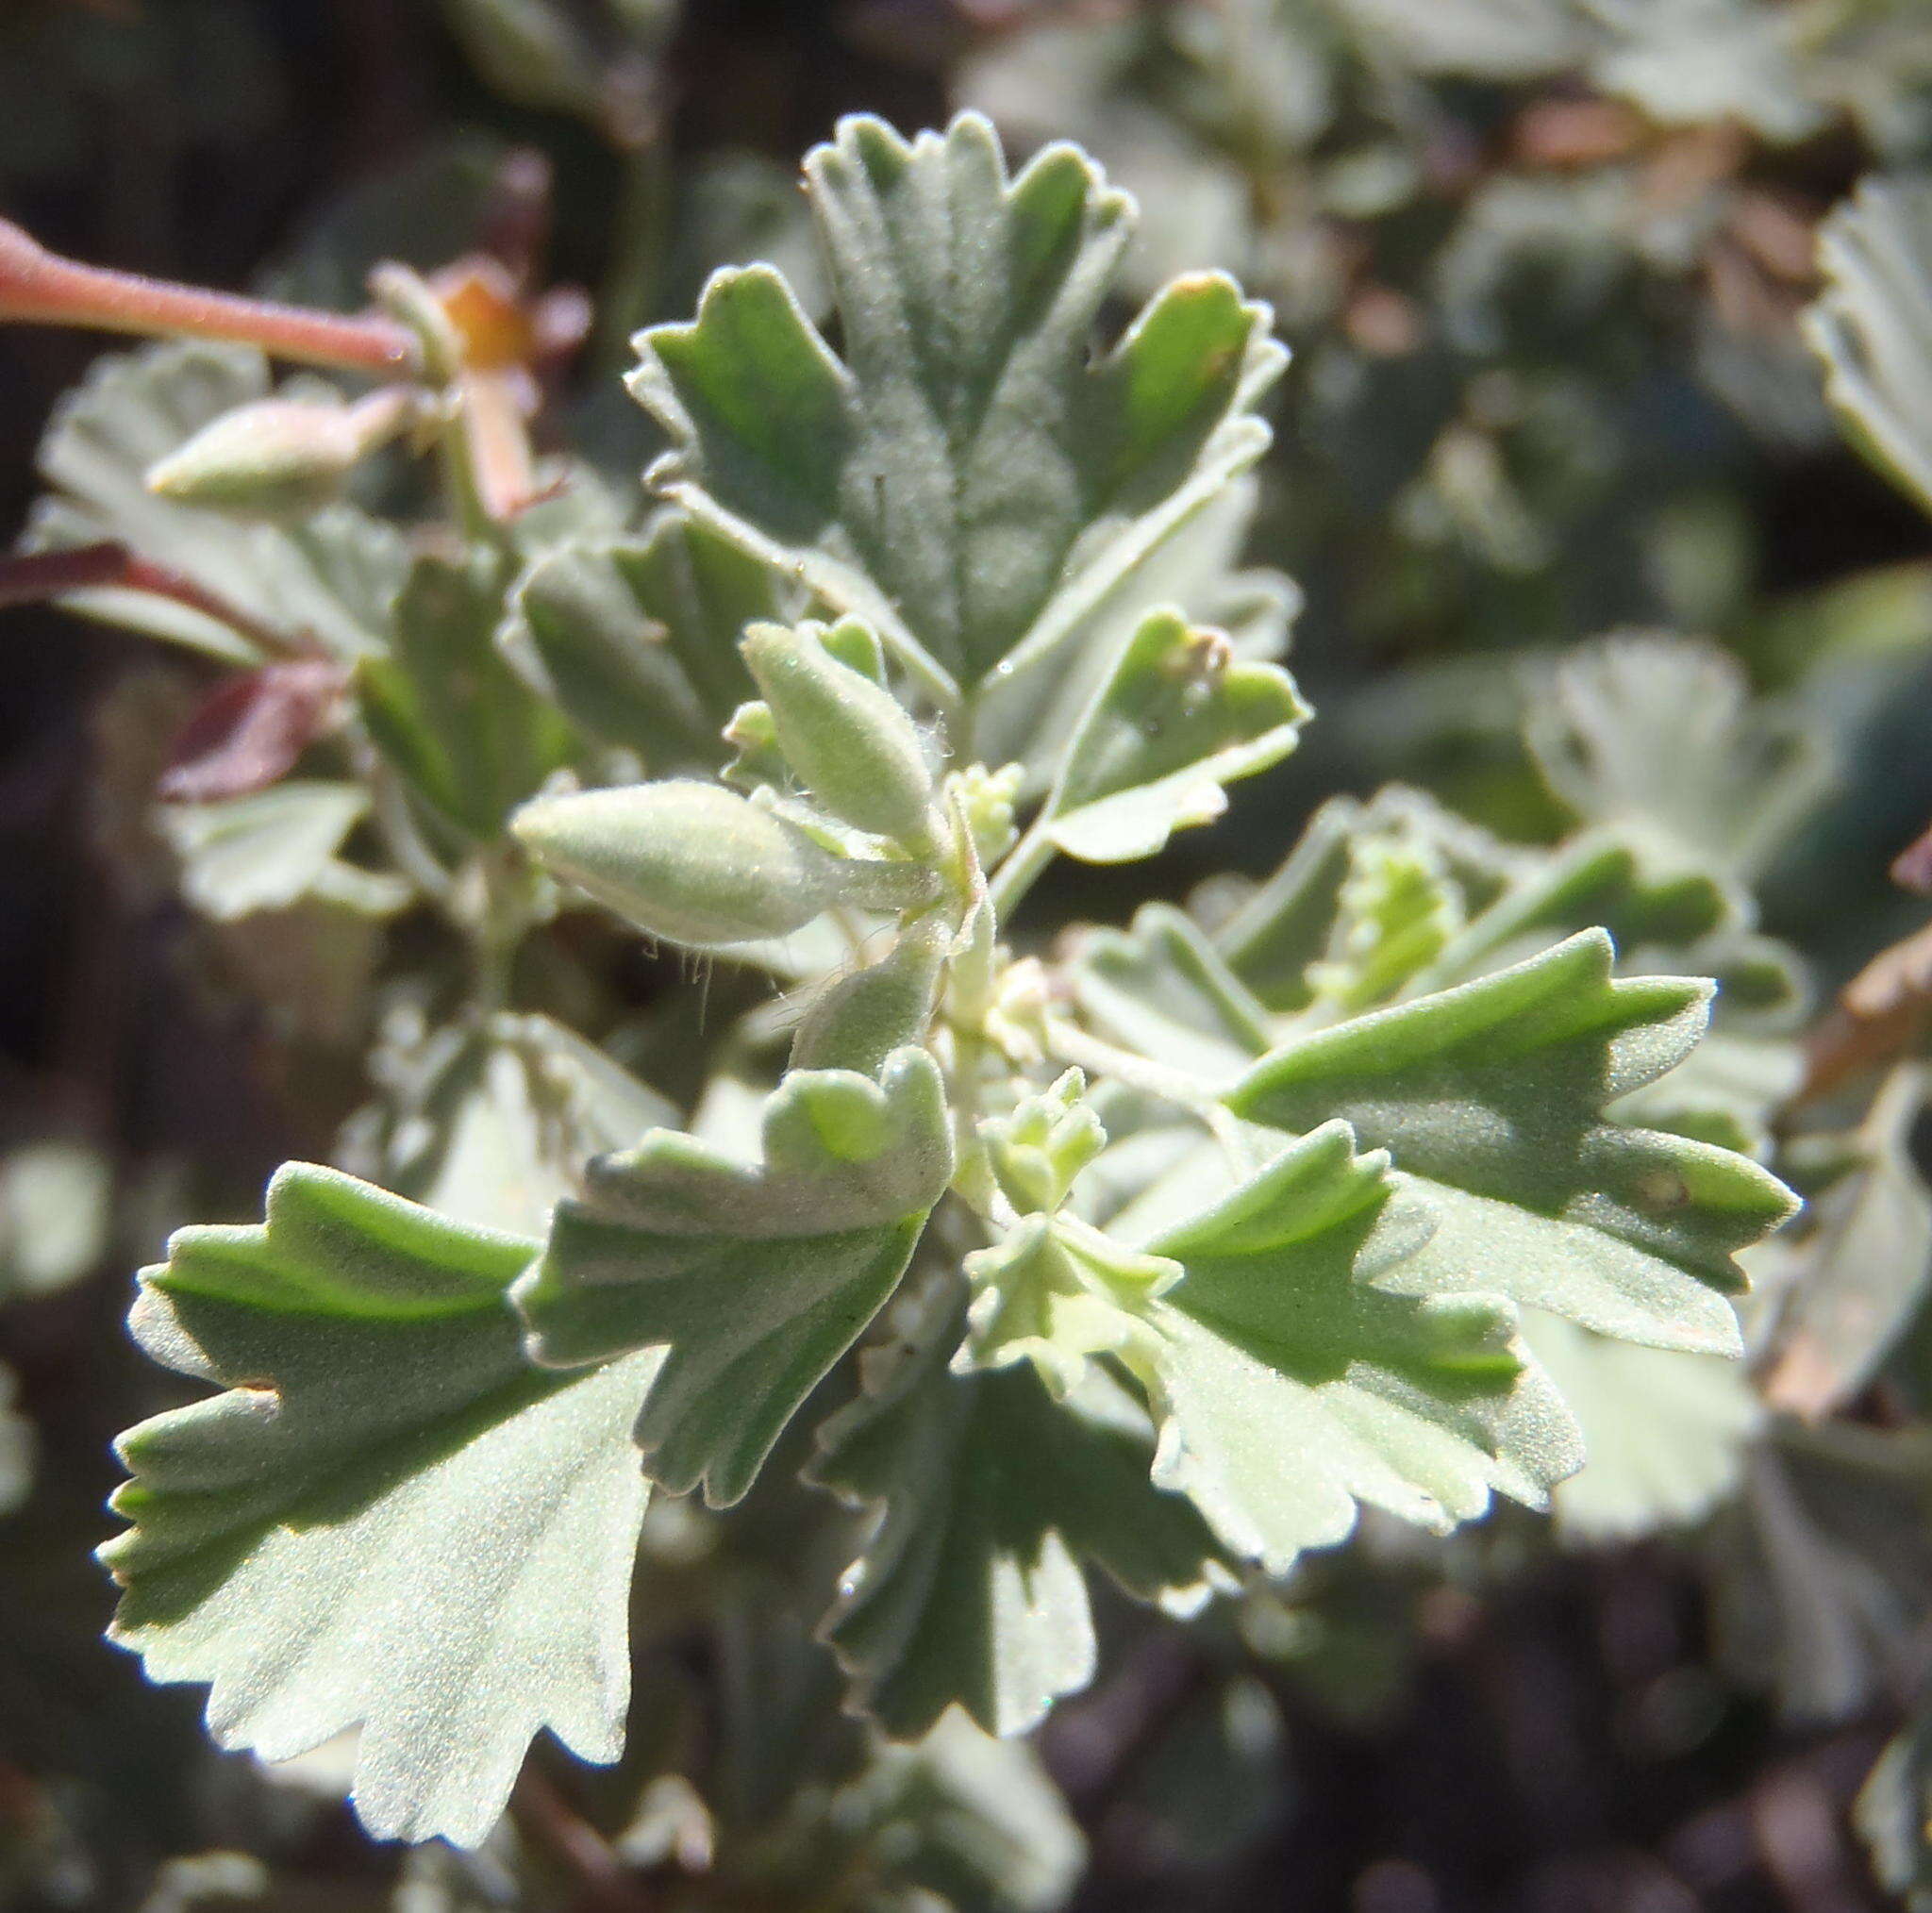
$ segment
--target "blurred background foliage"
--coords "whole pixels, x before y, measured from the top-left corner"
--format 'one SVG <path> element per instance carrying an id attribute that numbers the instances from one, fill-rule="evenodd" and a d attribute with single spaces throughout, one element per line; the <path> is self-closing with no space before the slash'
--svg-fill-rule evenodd
<path id="1" fill-rule="evenodd" d="M 1211 869 L 1269 870 L 1316 810 L 1438 886 L 1445 942 L 1508 870 L 1576 871 L 1608 840 L 1639 840 L 1696 875 L 1673 896 L 1620 897 L 1637 940 L 1702 950 L 1728 990 L 1686 1120 L 1775 1159 L 1817 1198 L 1808 1219 L 1761 1255 L 1749 1369 L 1629 1350 L 1626 1372 L 1554 1320 L 1532 1338 L 1589 1424 L 1595 1461 L 1546 1525 L 1506 1514 L 1446 1544 L 1383 1529 L 1182 1629 L 1114 1612 L 1106 1677 L 1021 1749 L 958 1733 L 883 1752 L 837 1713 L 837 1683 L 781 1594 L 803 1532 L 795 1491 L 766 1489 L 729 1544 L 666 1504 L 647 1528 L 632 1751 L 608 1774 L 539 1755 L 501 1831 L 478 1855 L 375 1849 L 353 1828 L 327 1750 L 274 1775 L 206 1745 L 193 1691 L 153 1689 L 102 1639 L 108 1437 L 165 1396 L 123 1339 L 128 1273 L 183 1219 L 247 1215 L 280 1158 L 402 1145 L 343 1125 L 365 1101 L 382 900 L 264 899 L 206 845 L 157 840 L 147 800 L 207 683 L 194 663 L 42 608 L 9 611 L 0 765 L 0 1903 L 32 1908 L 1011 1907 L 1839 1913 L 1931 1897 L 1932 1711 L 1917 1714 L 1932 1598 L 1928 1154 L 1924 856 L 1890 870 L 1932 814 L 1932 8 L 1913 0 L 13 0 L 0 14 L 0 208 L 62 251 L 94 261 L 353 308 L 377 258 L 438 267 L 479 247 L 514 265 L 558 333 L 545 429 L 607 475 L 614 514 L 636 520 L 653 429 L 616 384 L 637 325 L 689 311 L 711 266 L 770 257 L 809 298 L 817 274 L 793 167 L 842 110 L 872 109 L 908 128 L 977 106 L 1018 153 L 1074 137 L 1142 202 L 1128 291 L 1219 265 L 1272 302 L 1292 352 L 1248 551 L 1296 579 L 1295 671 L 1322 714 L 1299 754 L 1161 866 L 1174 898 Z M 83 519 L 154 389 L 110 366 L 59 409 L 37 475 L 32 447 L 98 347 L 70 333 L 0 334 L 1 506 L 13 527 L 48 480 Z M 650 1014 L 670 972 L 633 956 L 625 984 L 660 1089 L 687 1092 Z M 1120 918 L 1110 873 L 1065 871 L 1050 900 L 1063 917 Z M 421 1123 L 407 1068 L 408 1006 L 389 1005 L 382 1092 Z M 1197 898 L 1203 920 L 1239 923 L 1241 885 Z M 368 503 L 408 510 L 392 473 Z"/>

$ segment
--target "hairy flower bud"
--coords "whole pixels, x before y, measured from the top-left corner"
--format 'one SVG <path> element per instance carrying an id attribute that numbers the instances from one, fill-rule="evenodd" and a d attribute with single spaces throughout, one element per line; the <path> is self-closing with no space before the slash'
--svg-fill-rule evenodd
<path id="1" fill-rule="evenodd" d="M 687 947 L 710 948 L 790 935 L 838 900 L 894 904 L 914 902 L 931 880 L 915 866 L 863 863 L 836 857 L 793 823 L 720 786 L 692 780 L 675 780 L 539 798 L 516 811 L 511 828 L 536 861 L 652 935 Z"/>
<path id="2" fill-rule="evenodd" d="M 314 399 L 269 399 L 242 406 L 220 416 L 148 471 L 148 491 L 175 502 L 273 517 L 300 517 L 336 499 L 347 475 L 362 458 L 407 424 L 414 410 L 413 395 L 399 388 L 377 392 L 352 406 Z"/>
<path id="3" fill-rule="evenodd" d="M 898 701 L 883 687 L 832 655 L 825 640 L 842 633 L 808 623 L 793 628 L 765 624 L 752 625 L 741 644 L 744 659 L 765 698 L 784 756 L 823 806 L 847 823 L 927 850 L 938 837 L 933 780 L 916 725 Z"/>

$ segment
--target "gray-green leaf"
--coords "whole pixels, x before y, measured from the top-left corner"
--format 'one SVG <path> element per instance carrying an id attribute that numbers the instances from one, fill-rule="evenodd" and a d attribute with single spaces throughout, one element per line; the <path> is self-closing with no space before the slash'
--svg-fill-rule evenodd
<path id="1" fill-rule="evenodd" d="M 498 1814 L 531 1738 L 546 1725 L 583 1758 L 609 1761 L 620 1752 L 629 1678 L 627 1591 L 646 1489 L 626 1434 L 656 1363 L 644 1356 L 576 1376 L 532 1370 L 506 1290 L 535 1252 L 533 1242 L 461 1226 L 333 1170 L 290 1164 L 270 1184 L 266 1225 L 181 1230 L 165 1264 L 143 1272 L 134 1331 L 156 1358 L 227 1391 L 153 1418 L 126 1433 L 119 1448 L 133 1475 L 113 1505 L 135 1524 L 101 1552 L 125 1591 L 113 1629 L 158 1680 L 209 1682 L 208 1727 L 220 1743 L 286 1759 L 359 1723 L 356 1802 L 368 1827 L 385 1837 L 480 1841 Z"/>
<path id="2" fill-rule="evenodd" d="M 1606 1102 L 1660 1077 L 1690 1051 L 1705 1025 L 1711 986 L 1697 979 L 1651 976 L 1613 980 L 1610 939 L 1594 930 L 1493 975 L 1292 1040 L 1257 1063 L 1225 1099 L 1241 1117 L 1298 1132 L 1341 1116 L 1365 1145 L 1385 1146 L 1439 1220 L 1435 1236 L 1407 1262 L 1402 1283 L 1426 1293 L 1459 1288 L 1507 1295 L 1607 1334 L 1659 1346 L 1732 1354 L 1740 1343 L 1728 1296 L 1744 1286 L 1733 1256 L 1788 1217 L 1796 1202 L 1776 1179 L 1746 1158 L 1684 1138 L 1619 1126 L 1601 1114 Z"/>
<path id="3" fill-rule="evenodd" d="M 649 330 L 632 389 L 671 432 L 676 448 L 654 472 L 654 482 L 694 515 L 796 574 L 834 608 L 865 617 L 936 695 L 945 697 L 1067 642 L 1122 576 L 1212 500 L 1266 448 L 1269 433 L 1251 408 L 1284 363 L 1265 313 L 1217 274 L 1178 279 L 1151 304 L 1112 351 L 1094 358 L 1092 331 L 1130 231 L 1130 206 L 1075 149 L 1051 145 L 1009 181 L 991 126 L 972 113 L 908 143 L 876 119 L 850 118 L 806 161 L 808 190 L 830 266 L 845 357 L 835 358 L 778 274 L 761 266 L 714 274 L 693 324 Z"/>
<path id="4" fill-rule="evenodd" d="M 636 1431 L 651 1477 L 678 1493 L 702 1486 L 714 1506 L 741 1498 L 788 1421 L 891 1295 L 952 1172 L 951 1140 L 941 1074 L 925 1051 L 907 1047 L 888 1057 L 877 1081 L 843 1069 L 792 1072 L 765 1106 L 760 1161 L 736 1161 L 678 1132 L 653 1130 L 637 1148 L 591 1163 L 584 1199 L 560 1205 L 545 1252 L 516 1289 L 539 1360 L 567 1366 L 648 1347 L 668 1351 Z"/>
<path id="5" fill-rule="evenodd" d="M 866 1357 L 866 1392 L 823 1427 L 813 1479 L 879 1511 L 878 1524 L 846 1578 L 824 1632 L 857 1679 L 868 1709 L 897 1736 L 922 1733 L 956 1701 L 987 1730 L 1006 1736 L 1032 1727 L 1058 1697 L 1085 1686 L 1094 1671 L 1095 1642 L 1081 1562 L 1096 1563 L 1139 1596 L 1186 1609 L 1206 1597 L 1220 1554 L 1205 1524 L 1182 1497 L 1158 1492 L 1147 1479 L 1154 1445 L 1145 1417 L 1119 1384 L 1096 1369 L 1060 1403 L 1052 1399 L 1029 1366 L 957 1376 L 944 1366 L 962 1326 L 956 1311 L 936 1309 L 908 1345 L 890 1345 Z"/>

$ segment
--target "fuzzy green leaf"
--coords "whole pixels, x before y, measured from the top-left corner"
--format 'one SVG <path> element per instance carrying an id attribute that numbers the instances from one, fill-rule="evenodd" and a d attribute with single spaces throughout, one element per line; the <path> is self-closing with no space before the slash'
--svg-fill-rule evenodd
<path id="1" fill-rule="evenodd" d="M 1062 1403 L 1053 1400 L 1029 1367 L 963 1376 L 947 1374 L 944 1364 L 960 1328 L 956 1314 L 937 1309 L 913 1340 L 866 1357 L 866 1393 L 824 1425 L 813 1479 L 879 1511 L 879 1521 L 824 1628 L 873 1714 L 894 1735 L 920 1733 L 956 1702 L 991 1733 L 1015 1734 L 1033 1726 L 1059 1696 L 1083 1687 L 1094 1672 L 1095 1639 L 1081 1563 L 1099 1565 L 1135 1594 L 1185 1611 L 1206 1597 L 1219 1550 L 1189 1503 L 1149 1486 L 1152 1435 L 1140 1409 L 1117 1383 L 1096 1369 Z"/>
<path id="2" fill-rule="evenodd" d="M 1656 634 L 1625 631 L 1566 658 L 1525 714 L 1524 736 L 1538 767 L 1554 795 L 1582 822 L 1634 831 L 1675 861 L 1722 874 L 1753 875 L 1783 846 L 1828 789 L 1831 773 L 1816 738 L 1790 714 L 1755 701 L 1736 658 L 1717 647 Z"/>
<path id="3" fill-rule="evenodd" d="M 1465 918 L 1488 910 L 1523 870 L 1523 856 L 1411 789 L 1391 785 L 1366 805 L 1346 797 L 1332 799 L 1314 813 L 1297 844 L 1275 873 L 1241 900 L 1215 930 L 1214 942 L 1233 971 L 1270 1010 L 1286 1011 L 1306 1008 L 1318 993 L 1309 976 L 1317 964 L 1338 960 L 1344 891 L 1357 866 L 1374 845 L 1429 863 L 1450 882 Z"/>
<path id="4" fill-rule="evenodd" d="M 1153 1398 L 1160 1433 L 1155 1482 L 1190 1494 L 1230 1550 L 1284 1572 L 1302 1550 L 1344 1539 L 1364 1502 L 1441 1532 L 1483 1512 L 1496 1490 L 1537 1507 L 1582 1458 L 1568 1413 L 1516 1339 L 1514 1309 L 1495 1294 L 1396 1292 L 1388 1277 L 1410 1259 L 1432 1226 L 1426 1208 L 1390 1176 L 1385 1154 L 1357 1155 L 1345 1124 L 1333 1123 L 1293 1144 L 1207 1212 L 1154 1237 L 1145 1249 L 1180 1265 L 1181 1276 L 1139 1311 L 1159 1340 L 1151 1352 L 1136 1341 L 1122 1352 Z"/>
<path id="5" fill-rule="evenodd" d="M 208 1727 L 220 1743 L 287 1759 L 359 1722 L 356 1803 L 377 1835 L 477 1843 L 496 1818 L 531 1738 L 546 1725 L 584 1758 L 610 1761 L 620 1751 L 629 1676 L 626 1627 L 630 1572 L 646 1490 L 626 1434 L 655 1363 L 648 1356 L 575 1376 L 531 1370 L 506 1293 L 536 1245 L 453 1223 L 335 1171 L 290 1164 L 271 1182 L 265 1226 L 192 1228 L 175 1235 L 167 1263 L 144 1272 L 134 1331 L 156 1358 L 228 1391 L 153 1418 L 125 1434 L 119 1449 L 132 1474 L 114 1505 L 135 1524 L 102 1551 L 124 1591 L 113 1637 L 141 1654 L 155 1680 L 209 1682 Z"/>
<path id="6" fill-rule="evenodd" d="M 719 734 L 739 704 L 753 694 L 753 684 L 737 653 L 738 636 L 750 622 L 784 617 L 791 607 L 777 575 L 716 533 L 675 510 L 659 513 L 640 538 L 616 543 L 570 543 L 536 561 L 517 587 L 498 641 L 517 670 L 592 737 L 633 753 L 653 774 L 719 763 L 724 755 Z"/>
<path id="7" fill-rule="evenodd" d="M 1748 1159 L 1683 1138 L 1618 1126 L 1601 1114 L 1606 1103 L 1657 1078 L 1686 1056 L 1705 1027 L 1711 986 L 1696 979 L 1650 976 L 1613 981 L 1611 941 L 1602 931 L 1584 933 L 1512 969 L 1291 1040 L 1257 1064 L 1225 1099 L 1246 1120 L 1300 1132 L 1340 1116 L 1367 1146 L 1385 1146 L 1437 1217 L 1438 1229 L 1401 1278 L 1423 1293 L 1459 1289 L 1503 1293 L 1609 1335 L 1666 1347 L 1735 1353 L 1740 1337 L 1727 1296 L 1744 1286 L 1732 1256 L 1787 1218 L 1796 1203 L 1777 1181 Z"/>
<path id="8" fill-rule="evenodd" d="M 1768 1397 L 1780 1407 L 1813 1421 L 1840 1409 L 1870 1383 L 1921 1312 L 1932 1275 L 1932 1197 L 1914 1159 L 1911 1135 L 1925 1105 L 1928 1081 L 1924 1064 L 1906 1061 L 1890 1073 L 1851 1142 L 1863 1159 L 1817 1196 L 1804 1236 L 1779 1244 L 1786 1265 L 1772 1283 L 1787 1296 L 1776 1323 L 1764 1384 Z"/>
<path id="9" fill-rule="evenodd" d="M 371 800 L 365 789 L 350 783 L 287 778 L 258 792 L 216 802 L 162 806 L 157 812 L 157 823 L 181 861 L 180 888 L 190 904 L 218 922 L 232 923 L 258 912 L 285 909 L 310 896 L 359 906 L 372 917 L 394 911 L 408 900 L 409 890 L 399 879 L 364 871 L 339 856 L 347 839 L 367 815 Z"/>
<path id="10" fill-rule="evenodd" d="M 472 1225 L 522 1235 L 543 1235 L 557 1203 L 575 1190 L 580 1171 L 591 1156 L 633 1145 L 648 1129 L 675 1122 L 675 1109 L 601 1051 L 545 1016 L 499 1014 L 445 1025 L 412 1049 L 379 1051 L 370 1063 L 379 1098 L 351 1120 L 338 1146 L 339 1162 L 430 1208 Z"/>
<path id="11" fill-rule="evenodd" d="M 1932 1441 L 1923 1424 L 1887 1431 L 1840 1421 L 1813 1429 L 1778 1420 L 1748 1456 L 1745 1489 L 1713 1531 L 1714 1608 L 1723 1657 L 1754 1685 L 1775 1687 L 1783 1714 L 1793 1722 L 1840 1721 L 1923 1674 L 1920 1646 L 1932 1606 Z"/>
<path id="12" fill-rule="evenodd" d="M 557 709 L 538 697 L 508 667 L 492 642 L 504 607 L 495 555 L 477 551 L 458 561 L 427 556 L 417 559 L 395 604 L 391 653 L 364 660 L 358 674 L 364 719 L 384 751 L 443 819 L 484 842 L 500 836 L 507 813 L 567 759 L 572 742 L 570 729 Z"/>
<path id="13" fill-rule="evenodd" d="M 1224 634 L 1191 625 L 1177 610 L 1157 610 L 1141 623 L 1074 733 L 1044 810 L 1043 823 L 1057 848 L 1088 862 L 1111 863 L 1149 857 L 1162 848 L 1175 828 L 1210 822 L 1226 807 L 1225 784 L 1267 768 L 1288 754 L 1309 713 L 1287 673 L 1271 664 L 1239 662 Z"/>
<path id="14" fill-rule="evenodd" d="M 1149 903 L 1137 912 L 1130 931 L 1096 930 L 1084 937 L 1070 967 L 1074 998 L 1084 1017 L 1109 1039 L 1157 1061 L 1209 1081 L 1232 1079 L 1270 1046 L 1270 1028 L 1266 1012 L 1191 921 L 1169 905 Z"/>
<path id="15" fill-rule="evenodd" d="M 1524 1309 L 1522 1316 L 1522 1336 L 1578 1422 L 1586 1458 L 1581 1471 L 1556 1487 L 1555 1516 L 1566 1539 L 1606 1542 L 1632 1539 L 1700 1520 L 1736 1489 L 1764 1413 L 1742 1365 L 1723 1357 L 1640 1346 L 1599 1336 L 1541 1309 Z"/>
<path id="16" fill-rule="evenodd" d="M 558 1366 L 595 1361 L 633 1349 L 664 1348 L 667 1356 L 636 1430 L 651 1476 L 677 1493 L 702 1486 L 714 1506 L 741 1498 L 788 1421 L 890 1296 L 952 1171 L 951 1140 L 940 1072 L 924 1051 L 906 1047 L 890 1056 L 877 1081 L 846 1070 L 793 1072 L 765 1105 L 760 1161 L 736 1161 L 678 1132 L 653 1130 L 637 1148 L 591 1163 L 583 1200 L 561 1205 L 542 1256 L 516 1288 L 538 1359 Z"/>
<path id="17" fill-rule="evenodd" d="M 1259 457 L 1269 435 L 1251 408 L 1285 358 L 1267 337 L 1268 315 L 1219 274 L 1179 279 L 1151 304 L 1112 351 L 1094 358 L 1092 331 L 1130 231 L 1130 207 L 1074 148 L 1050 146 L 1009 180 L 991 126 L 971 113 L 909 143 L 875 119 L 849 118 L 806 162 L 808 188 L 830 267 L 844 358 L 834 357 L 778 274 L 760 266 L 714 275 L 693 324 L 647 331 L 632 390 L 671 433 L 676 449 L 654 471 L 654 482 L 697 517 L 796 574 L 831 607 L 865 617 L 931 689 L 972 689 L 1003 663 L 1009 670 L 1074 638 L 1114 585 Z"/>

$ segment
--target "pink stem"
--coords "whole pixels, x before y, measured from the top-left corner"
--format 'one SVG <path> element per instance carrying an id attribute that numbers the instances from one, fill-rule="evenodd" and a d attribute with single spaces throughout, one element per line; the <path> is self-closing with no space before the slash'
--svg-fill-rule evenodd
<path id="1" fill-rule="evenodd" d="M 378 315 L 341 316 L 156 280 L 139 274 L 86 266 L 49 252 L 18 226 L 0 220 L 0 321 L 73 324 L 137 334 L 184 335 L 252 343 L 283 359 L 404 375 L 414 368 L 413 338 L 404 326 Z"/>

